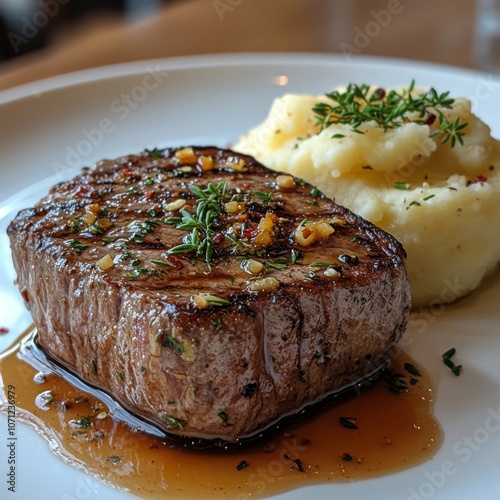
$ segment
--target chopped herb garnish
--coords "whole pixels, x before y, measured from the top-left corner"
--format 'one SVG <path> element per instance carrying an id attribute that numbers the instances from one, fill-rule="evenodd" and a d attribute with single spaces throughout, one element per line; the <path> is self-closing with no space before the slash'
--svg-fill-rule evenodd
<path id="1" fill-rule="evenodd" d="M 318 188 L 314 186 L 311 190 L 310 193 L 312 197 L 316 197 L 319 196 L 320 192 Z"/>
<path id="2" fill-rule="evenodd" d="M 151 259 L 151 263 L 155 264 L 156 265 L 167 267 L 172 267 L 172 264 L 167 261 L 155 259 Z"/>
<path id="3" fill-rule="evenodd" d="M 404 365 L 405 370 L 412 375 L 416 377 L 417 377 L 421 375 L 419 371 L 412 363 L 406 362 Z"/>
<path id="4" fill-rule="evenodd" d="M 148 272 L 147 269 L 143 268 L 137 268 L 132 271 L 128 273 L 127 272 L 127 277 L 131 279 L 134 279 Z"/>
<path id="5" fill-rule="evenodd" d="M 85 249 L 89 247 L 89 244 L 87 244 L 83 243 L 76 239 L 71 239 L 68 244 L 69 248 L 70 248 L 76 251 L 77 255 L 81 255 Z"/>
<path id="6" fill-rule="evenodd" d="M 456 349 L 455 348 L 451 348 L 442 355 L 442 359 L 444 364 L 450 368 L 452 372 L 455 376 L 459 376 L 461 372 L 462 368 L 462 365 L 456 365 L 451 359 L 455 354 L 456 353 Z"/>
<path id="7" fill-rule="evenodd" d="M 145 373 L 147 370 L 148 369 L 144 366 L 142 364 L 140 369 L 142 373 Z"/>
<path id="8" fill-rule="evenodd" d="M 346 428 L 351 429 L 358 429 L 356 418 L 352 417 L 339 417 L 339 420 L 340 424 Z"/>
<path id="9" fill-rule="evenodd" d="M 131 237 L 132 240 L 137 243 L 143 243 L 146 236 L 150 233 L 157 227 L 159 223 L 157 221 L 149 219 L 139 221 L 135 221 L 131 227 L 132 230 L 134 231 Z"/>
<path id="10" fill-rule="evenodd" d="M 79 217 L 73 222 L 72 229 L 73 232 L 76 233 L 79 231 L 83 223 L 83 217 Z"/>
<path id="11" fill-rule="evenodd" d="M 273 262 L 265 262 L 265 264 L 266 268 L 271 269 L 282 270 L 286 269 L 287 265 L 288 264 L 283 263 Z"/>
<path id="12" fill-rule="evenodd" d="M 181 354 L 184 353 L 185 349 L 170 335 L 168 335 L 164 336 L 161 332 L 157 334 L 156 339 L 163 347 L 168 348 L 175 350 Z"/>
<path id="13" fill-rule="evenodd" d="M 178 418 L 169 415 L 165 415 L 164 414 L 163 419 L 167 424 L 167 429 L 177 429 L 182 430 L 187 423 L 188 423 L 186 420 Z"/>
<path id="14" fill-rule="evenodd" d="M 229 418 L 227 414 L 224 410 L 219 410 L 217 414 L 223 421 L 225 423 L 227 423 Z"/>
<path id="15" fill-rule="evenodd" d="M 140 192 L 138 188 L 136 187 L 138 186 L 133 186 L 131 187 L 130 187 L 128 191 L 130 194 L 134 194 L 135 195 L 140 194 Z"/>
<path id="16" fill-rule="evenodd" d="M 330 266 L 330 264 L 326 262 L 317 262 L 309 264 L 309 268 L 310 267 L 326 268 Z"/>
<path id="17" fill-rule="evenodd" d="M 141 260 L 137 259 L 135 259 L 135 260 L 131 262 L 131 264 L 134 268 L 135 267 L 139 266 L 142 262 Z"/>
<path id="18" fill-rule="evenodd" d="M 77 425 L 78 425 L 83 428 L 87 428 L 92 426 L 92 423 L 89 417 L 85 416 L 82 417 L 76 421 Z"/>
<path id="19" fill-rule="evenodd" d="M 317 103 L 312 109 L 316 119 L 316 124 L 321 132 L 333 124 L 340 124 L 349 125 L 352 133 L 365 134 L 360 128 L 363 123 L 374 122 L 385 131 L 397 128 L 410 121 L 422 125 L 432 125 L 437 117 L 437 129 L 430 136 L 440 136 L 442 145 L 448 141 L 453 148 L 457 141 L 463 145 L 464 130 L 468 123 L 462 123 L 459 117 L 450 122 L 443 112 L 444 109 L 451 109 L 455 101 L 449 97 L 449 91 L 439 94 L 433 88 L 414 96 L 415 83 L 413 79 L 409 86 L 401 91 L 378 89 L 372 92 L 368 84 L 348 84 L 345 90 L 336 90 L 326 94 L 329 102 Z M 331 138 L 341 138 L 343 134 L 334 134 Z"/>
<path id="20" fill-rule="evenodd" d="M 249 462 L 245 460 L 241 460 L 236 466 L 236 468 L 239 472 L 240 471 L 244 469 L 249 466 Z"/>
<path id="21" fill-rule="evenodd" d="M 157 216 L 161 213 L 159 211 L 154 208 L 151 208 L 147 210 L 147 214 L 152 217 L 159 217 Z"/>
<path id="22" fill-rule="evenodd" d="M 96 360 L 92 360 L 91 362 L 91 366 L 90 366 L 92 374 L 95 375 L 97 374 L 97 364 Z"/>
<path id="23" fill-rule="evenodd" d="M 423 201 L 427 201 L 433 198 L 434 197 L 436 196 L 433 194 L 430 195 L 427 195 L 429 196 L 423 198 Z"/>
<path id="24" fill-rule="evenodd" d="M 133 257 L 133 256 L 130 252 L 126 251 L 120 255 L 120 260 L 122 261 L 126 261 Z"/>
<path id="25" fill-rule="evenodd" d="M 151 159 L 158 159 L 164 157 L 165 155 L 164 156 L 165 149 L 159 149 L 156 147 L 152 149 L 145 149 L 145 151 Z"/>
<path id="26" fill-rule="evenodd" d="M 409 204 L 406 208 L 407 211 L 410 207 L 415 206 L 421 206 L 421 205 L 418 201 L 414 200 L 413 201 L 409 203 Z"/>
<path id="27" fill-rule="evenodd" d="M 117 239 L 114 237 L 106 237 L 102 238 L 102 240 L 104 243 L 111 243 L 115 241 Z"/>
<path id="28" fill-rule="evenodd" d="M 211 305 L 217 306 L 221 306 L 232 305 L 232 302 L 223 298 L 210 294 L 203 294 L 203 296 L 207 302 Z"/>
<path id="29" fill-rule="evenodd" d="M 124 373 L 121 371 L 117 371 L 117 376 L 122 380 L 124 380 Z"/>
<path id="30" fill-rule="evenodd" d="M 299 255 L 297 250 L 293 249 L 292 249 L 290 253 L 291 253 L 290 260 L 291 264 L 295 264 L 297 260 Z"/>
<path id="31" fill-rule="evenodd" d="M 406 190 L 409 188 L 409 184 L 405 182 L 400 181 L 396 181 L 394 184 L 395 189 Z"/>
<path id="32" fill-rule="evenodd" d="M 88 225 L 88 230 L 93 234 L 103 234 L 105 233 L 105 229 L 99 225 L 98 224 Z"/>
<path id="33" fill-rule="evenodd" d="M 272 202 L 273 200 L 273 192 L 265 193 L 261 191 L 257 190 L 252 193 L 256 196 L 256 197 L 262 201 L 264 205 L 265 205 Z"/>

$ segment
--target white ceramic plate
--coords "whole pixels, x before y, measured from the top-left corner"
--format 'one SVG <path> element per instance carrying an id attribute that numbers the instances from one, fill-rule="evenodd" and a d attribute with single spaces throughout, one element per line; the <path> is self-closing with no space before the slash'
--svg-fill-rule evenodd
<path id="1" fill-rule="evenodd" d="M 1 352 L 31 323 L 13 283 L 14 276 L 5 229 L 20 208 L 32 205 L 55 182 L 75 175 L 81 167 L 105 157 L 113 157 L 157 146 L 207 144 L 226 146 L 264 118 L 273 99 L 286 92 L 323 93 L 336 85 L 349 82 L 374 83 L 385 86 L 407 84 L 414 77 L 418 85 L 435 87 L 472 98 L 476 112 L 491 126 L 495 135 L 500 137 L 500 85 L 490 76 L 456 69 L 395 60 L 307 55 L 255 54 L 175 59 L 123 65 L 82 72 L 28 85 L 0 93 L 0 326 L 9 328 L 10 332 L 0 338 Z M 500 450 L 500 281 L 497 275 L 470 297 L 447 308 L 435 307 L 422 317 L 413 317 L 409 326 L 410 354 L 431 373 L 438 384 L 436 414 L 444 429 L 445 442 L 433 460 L 406 471 L 377 479 L 351 483 L 314 486 L 285 493 L 276 498 L 298 500 L 307 496 L 321 499 L 417 500 L 431 498 L 438 500 L 467 498 L 499 500 L 500 496 L 500 475 L 498 471 Z M 17 427 L 17 492 L 11 498 L 47 500 L 100 499 L 125 500 L 131 496 L 114 489 L 63 463 L 51 454 L 48 444 L 33 431 L 20 423 Z M 8 498 L 6 441 L 7 419 L 0 414 L 0 498 Z M 463 373 L 458 379 L 441 363 L 441 354 L 451 347 L 457 347 L 457 358 L 464 366 Z"/>

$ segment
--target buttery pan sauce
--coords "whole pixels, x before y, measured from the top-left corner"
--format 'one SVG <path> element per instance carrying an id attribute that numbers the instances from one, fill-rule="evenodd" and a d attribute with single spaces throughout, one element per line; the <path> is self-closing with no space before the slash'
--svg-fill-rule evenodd
<path id="1" fill-rule="evenodd" d="M 429 378 L 402 351 L 392 362 L 389 371 L 362 393 L 329 403 L 298 422 L 290 424 L 255 444 L 238 450 L 189 450 L 164 439 L 147 434 L 111 417 L 109 408 L 97 398 L 76 388 L 60 376 L 44 368 L 43 373 L 20 358 L 18 345 L 0 358 L 0 373 L 4 390 L 10 385 L 15 386 L 17 419 L 28 423 L 47 439 L 52 439 L 61 444 L 53 451 L 67 462 L 81 465 L 90 473 L 109 483 L 140 497 L 150 499 L 260 498 L 280 493 L 301 486 L 330 482 L 344 482 L 381 476 L 414 466 L 432 457 L 441 443 L 441 430 L 432 413 L 433 391 Z M 6 412 L 6 395 L 0 395 L 0 409 Z"/>

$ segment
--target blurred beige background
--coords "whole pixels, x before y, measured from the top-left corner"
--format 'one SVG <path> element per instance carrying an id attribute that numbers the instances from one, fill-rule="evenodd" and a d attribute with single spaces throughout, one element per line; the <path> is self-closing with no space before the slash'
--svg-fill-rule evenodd
<path id="1" fill-rule="evenodd" d="M 2 38 L 5 50 L 10 52 L 10 57 L 0 63 L 0 90 L 55 75 L 98 66 L 145 59 L 208 53 L 276 51 L 317 52 L 387 56 L 440 63 L 470 68 L 478 66 L 473 52 L 477 1 L 471 0 L 215 0 L 126 1 L 116 8 L 98 9 L 68 18 L 66 11 L 73 0 L 32 0 L 30 12 L 14 17 L 14 28 L 4 27 Z M 12 5 L 14 1 L 0 0 L 0 8 Z M 35 42 L 42 32 L 44 36 L 43 43 Z"/>

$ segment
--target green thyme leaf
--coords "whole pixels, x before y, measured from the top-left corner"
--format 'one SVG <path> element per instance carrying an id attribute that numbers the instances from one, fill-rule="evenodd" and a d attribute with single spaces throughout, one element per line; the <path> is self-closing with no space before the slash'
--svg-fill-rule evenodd
<path id="1" fill-rule="evenodd" d="M 408 183 L 399 181 L 397 181 L 394 183 L 394 187 L 397 189 L 403 190 L 407 190 L 409 186 Z"/>
<path id="2" fill-rule="evenodd" d="M 81 255 L 85 249 L 89 247 L 89 244 L 86 244 L 81 242 L 77 239 L 71 239 L 68 244 L 69 248 L 70 248 L 76 251 L 77 255 Z"/>
<path id="3" fill-rule="evenodd" d="M 156 147 L 152 149 L 145 149 L 146 155 L 147 153 L 149 157 L 153 159 L 157 159 L 161 158 L 165 156 L 164 151 L 165 153 L 165 149 L 159 149 Z"/>
<path id="4" fill-rule="evenodd" d="M 163 336 L 161 340 L 161 345 L 164 347 L 169 348 L 175 350 L 179 353 L 181 354 L 185 352 L 185 350 L 172 336 L 168 335 L 167 336 Z"/>
<path id="5" fill-rule="evenodd" d="M 232 304 L 232 302 L 223 298 L 210 294 L 203 294 L 204 297 L 210 305 L 219 306 L 233 305 Z"/>
<path id="6" fill-rule="evenodd" d="M 163 418 L 167 425 L 167 429 L 176 429 L 181 430 L 186 426 L 188 422 L 184 419 L 176 418 L 170 415 L 164 415 Z"/>
<path id="7" fill-rule="evenodd" d="M 454 375 L 458 377 L 460 374 L 462 369 L 462 365 L 456 365 L 451 359 L 455 354 L 456 353 L 456 349 L 455 348 L 451 348 L 443 354 L 442 355 L 442 359 L 444 364 L 449 367 Z"/>

